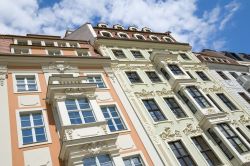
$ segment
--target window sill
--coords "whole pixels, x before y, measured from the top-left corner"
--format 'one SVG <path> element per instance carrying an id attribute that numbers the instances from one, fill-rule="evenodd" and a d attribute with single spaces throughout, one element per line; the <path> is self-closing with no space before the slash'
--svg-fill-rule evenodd
<path id="1" fill-rule="evenodd" d="M 38 90 L 40 91 L 19 91 L 21 92 L 16 91 L 13 93 L 17 94 L 21 94 L 34 93 L 41 93 L 43 91 Z"/>
<path id="2" fill-rule="evenodd" d="M 20 145 L 19 144 L 19 148 L 23 148 L 36 146 L 43 145 L 50 144 L 53 142 L 49 141 L 45 141 L 47 142 L 42 142 L 34 143 L 23 145 L 24 144 Z"/>
<path id="3" fill-rule="evenodd" d="M 132 131 L 128 129 L 123 129 L 125 130 L 112 131 L 108 130 L 110 131 L 107 133 L 112 134 L 119 134 L 130 133 Z"/>
<path id="4" fill-rule="evenodd" d="M 172 124 L 174 122 L 171 120 L 164 120 L 162 121 L 154 122 L 152 123 L 156 126 L 162 124 L 168 123 Z"/>

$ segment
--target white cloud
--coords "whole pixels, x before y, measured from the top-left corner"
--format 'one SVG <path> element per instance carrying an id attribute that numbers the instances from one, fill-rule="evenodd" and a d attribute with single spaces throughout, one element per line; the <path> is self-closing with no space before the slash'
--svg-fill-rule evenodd
<path id="1" fill-rule="evenodd" d="M 52 7 L 39 8 L 39 4 L 42 0 L 0 0 L 0 33 L 15 34 L 38 33 L 44 34 L 63 35 L 66 29 L 78 27 L 86 22 L 93 22 L 94 18 L 98 17 L 101 21 L 109 23 L 110 25 L 118 23 L 126 26 L 131 25 L 136 25 L 140 28 L 146 26 L 151 28 L 155 31 L 162 32 L 171 31 L 178 41 L 185 42 L 189 42 L 196 50 L 205 47 L 205 48 L 210 47 L 215 48 L 214 40 L 220 41 L 222 48 L 225 43 L 225 41 L 216 38 L 216 33 L 225 27 L 239 7 L 239 4 L 234 1 L 223 7 L 217 5 L 210 11 L 204 11 L 203 15 L 199 18 L 196 14 L 197 8 L 197 4 L 196 0 L 121 0 L 62 0 L 56 3 Z"/>

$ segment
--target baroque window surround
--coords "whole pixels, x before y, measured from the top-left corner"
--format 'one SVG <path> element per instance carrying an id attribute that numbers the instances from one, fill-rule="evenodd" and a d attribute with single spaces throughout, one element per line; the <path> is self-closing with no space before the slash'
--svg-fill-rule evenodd
<path id="1" fill-rule="evenodd" d="M 102 79 L 106 87 L 104 88 L 99 88 L 102 89 L 106 89 L 106 90 L 110 89 L 109 85 L 106 79 L 105 80 L 105 76 L 104 73 L 100 72 L 86 71 L 82 71 L 84 77 L 85 75 L 86 77 L 89 76 L 101 76 Z"/>
<path id="2" fill-rule="evenodd" d="M 107 33 L 111 36 L 109 37 L 113 37 L 112 33 L 111 33 L 107 31 L 102 30 L 101 32 L 100 30 L 100 34 L 104 37 L 107 37 L 103 35 L 103 33 Z"/>
<path id="3" fill-rule="evenodd" d="M 117 35 L 121 38 L 127 39 L 126 38 L 127 38 L 128 40 L 130 38 L 128 34 L 123 32 L 117 32 Z M 121 37 L 121 35 L 126 35 L 128 37 L 124 38 L 125 37 Z"/>
<path id="4" fill-rule="evenodd" d="M 120 156 L 122 159 L 131 157 L 136 156 L 140 156 L 141 160 L 142 160 L 144 165 L 142 166 L 149 166 L 147 162 L 145 161 L 147 161 L 145 157 L 141 151 L 132 151 L 134 152 L 125 153 L 120 155 Z"/>
<path id="5" fill-rule="evenodd" d="M 46 109 L 42 108 L 29 108 L 25 109 L 17 109 L 16 112 L 16 122 L 17 126 L 18 142 L 18 146 L 19 148 L 30 147 L 34 146 L 47 144 L 52 143 L 48 122 L 47 116 Z M 21 122 L 20 115 L 23 113 L 38 113 L 36 112 L 42 113 L 42 115 L 44 123 L 44 127 L 46 131 L 45 131 L 47 139 L 47 141 L 43 142 L 34 143 L 23 145 L 22 140 Z"/>

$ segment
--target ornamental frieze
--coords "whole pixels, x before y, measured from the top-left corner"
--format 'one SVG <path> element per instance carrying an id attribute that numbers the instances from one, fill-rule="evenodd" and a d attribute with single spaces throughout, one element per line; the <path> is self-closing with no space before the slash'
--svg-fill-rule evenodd
<path id="1" fill-rule="evenodd" d="M 156 94 L 160 96 L 165 96 L 172 95 L 175 93 L 171 90 L 168 90 L 164 88 L 160 91 L 156 91 Z"/>
<path id="2" fill-rule="evenodd" d="M 144 89 L 143 88 L 141 92 L 135 92 L 134 94 L 138 97 L 150 97 L 154 96 L 154 92 L 152 91 L 147 91 Z"/>
<path id="3" fill-rule="evenodd" d="M 244 116 L 246 115 L 241 115 L 239 121 L 240 123 L 245 124 L 250 122 L 250 117 Z"/>
<path id="4" fill-rule="evenodd" d="M 160 136 L 163 140 L 173 140 L 179 138 L 177 137 L 181 137 L 180 131 L 176 130 L 171 130 L 170 127 L 166 127 L 164 131 L 164 132 L 161 133 Z"/>
<path id="5" fill-rule="evenodd" d="M 190 135 L 193 134 L 191 135 L 201 134 L 203 132 L 201 128 L 198 126 L 194 126 L 193 124 L 189 123 L 183 131 L 186 135 Z"/>

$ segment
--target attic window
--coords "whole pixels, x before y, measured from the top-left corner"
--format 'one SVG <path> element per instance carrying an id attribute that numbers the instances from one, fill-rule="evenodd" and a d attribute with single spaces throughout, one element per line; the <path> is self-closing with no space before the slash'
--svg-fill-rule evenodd
<path id="1" fill-rule="evenodd" d="M 174 41 L 170 38 L 165 36 L 165 37 L 162 38 L 167 42 L 172 42 Z"/>
<path id="2" fill-rule="evenodd" d="M 118 31 L 118 36 L 121 38 L 129 38 L 127 34 L 125 33 L 120 33 L 122 32 L 119 33 Z"/>
<path id="3" fill-rule="evenodd" d="M 154 41 L 159 41 L 159 38 L 156 36 L 150 35 L 149 38 Z"/>
<path id="4" fill-rule="evenodd" d="M 119 25 L 114 25 L 114 28 L 117 29 L 123 30 L 124 29 L 123 26 Z"/>
<path id="5" fill-rule="evenodd" d="M 139 34 L 135 34 L 134 37 L 139 40 L 145 40 L 144 36 Z"/>
<path id="6" fill-rule="evenodd" d="M 129 27 L 129 30 L 136 31 L 137 31 L 139 30 L 135 27 Z"/>
<path id="7" fill-rule="evenodd" d="M 96 26 L 103 28 L 108 28 L 107 24 L 101 23 Z"/>
<path id="8" fill-rule="evenodd" d="M 107 37 L 112 37 L 111 33 L 106 31 L 102 31 L 104 32 L 100 32 L 102 36 Z"/>

